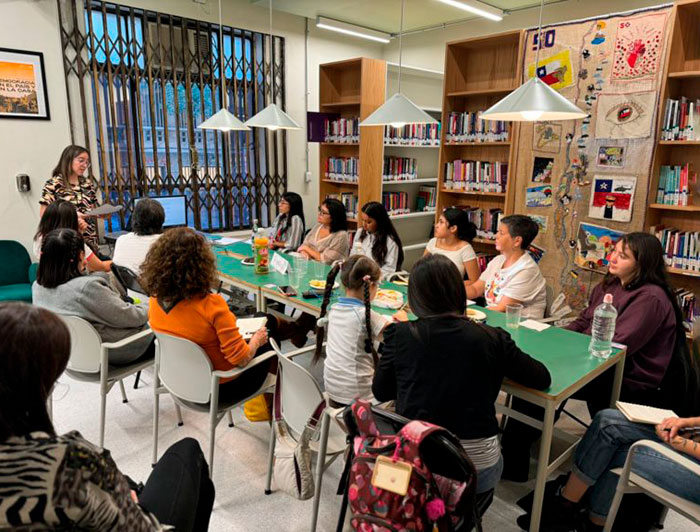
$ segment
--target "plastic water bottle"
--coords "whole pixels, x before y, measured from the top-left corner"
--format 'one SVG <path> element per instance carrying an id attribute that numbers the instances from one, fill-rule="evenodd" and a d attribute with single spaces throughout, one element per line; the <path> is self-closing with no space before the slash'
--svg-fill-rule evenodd
<path id="1" fill-rule="evenodd" d="M 254 257 L 255 255 L 255 239 L 257 236 L 259 229 L 258 224 L 258 220 L 254 218 L 253 222 L 251 240 L 251 247 L 253 254 Z"/>
<path id="2" fill-rule="evenodd" d="M 592 335 L 589 347 L 589 352 L 592 356 L 605 359 L 610 356 L 612 349 L 611 343 L 615 332 L 616 319 L 618 314 L 615 308 L 612 304 L 613 300 L 612 294 L 606 294 L 602 303 L 595 309 L 592 330 Z"/>

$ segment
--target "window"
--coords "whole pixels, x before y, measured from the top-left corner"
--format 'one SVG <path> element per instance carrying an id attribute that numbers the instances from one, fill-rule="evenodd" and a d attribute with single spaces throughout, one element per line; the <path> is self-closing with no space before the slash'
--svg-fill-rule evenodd
<path id="1" fill-rule="evenodd" d="M 264 130 L 226 133 L 197 129 L 198 125 L 221 108 L 224 86 L 228 109 L 244 121 L 273 102 L 284 107 L 284 39 L 232 27 L 223 27 L 223 38 L 220 43 L 219 25 L 95 0 L 86 0 L 82 9 L 80 0 L 60 2 L 64 64 L 71 101 L 80 100 L 80 109 L 71 108 L 74 138 L 80 135 L 79 126 L 83 125 L 82 138 L 93 140 L 88 147 L 92 155 L 94 175 L 106 200 L 125 208 L 107 222 L 108 230 L 117 230 L 127 226 L 134 196 L 186 195 L 190 225 L 205 231 L 228 230 L 250 227 L 254 218 L 268 226 L 280 195 L 286 188 L 285 132 L 271 133 Z M 219 59 L 223 52 L 223 81 Z"/>

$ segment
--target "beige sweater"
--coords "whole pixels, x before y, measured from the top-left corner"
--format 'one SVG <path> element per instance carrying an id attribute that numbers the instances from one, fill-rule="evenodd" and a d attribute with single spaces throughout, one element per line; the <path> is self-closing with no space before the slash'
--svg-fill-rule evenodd
<path id="1" fill-rule="evenodd" d="M 316 224 L 310 231 L 304 240 L 303 244 L 308 246 L 317 251 L 321 254 L 321 261 L 330 265 L 333 261 L 346 259 L 349 252 L 349 236 L 347 231 L 338 231 L 330 234 L 324 238 L 320 239 L 318 237 L 319 232 L 323 224 Z"/>

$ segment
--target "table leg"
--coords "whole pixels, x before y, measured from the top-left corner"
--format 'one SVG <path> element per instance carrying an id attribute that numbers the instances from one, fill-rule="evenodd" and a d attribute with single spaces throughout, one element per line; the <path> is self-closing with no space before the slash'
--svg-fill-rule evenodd
<path id="1" fill-rule="evenodd" d="M 625 357 L 623 355 L 616 364 L 615 368 L 615 372 L 613 385 L 610 403 L 610 408 L 615 408 L 617 400 L 619 399 L 623 377 Z"/>
<path id="2" fill-rule="evenodd" d="M 538 460 L 535 486 L 531 517 L 530 532 L 538 532 L 539 528 L 545 487 L 548 474 L 547 474 L 551 449 L 554 422 L 555 406 L 552 401 L 546 401 L 545 406 L 545 411 Z"/>
<path id="3" fill-rule="evenodd" d="M 256 308 L 257 312 L 267 312 L 267 304 L 266 299 L 263 294 L 261 289 L 259 289 L 255 292 Z"/>

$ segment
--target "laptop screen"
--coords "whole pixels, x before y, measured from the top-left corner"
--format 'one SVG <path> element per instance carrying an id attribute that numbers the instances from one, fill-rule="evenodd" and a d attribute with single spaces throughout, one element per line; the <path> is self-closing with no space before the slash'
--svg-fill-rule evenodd
<path id="1" fill-rule="evenodd" d="M 175 195 L 177 196 L 161 197 L 148 197 L 160 203 L 165 212 L 165 220 L 163 226 L 165 228 L 181 226 L 187 226 L 187 216 L 186 197 L 183 195 Z M 142 198 L 136 198 L 134 205 L 139 202 Z"/>

